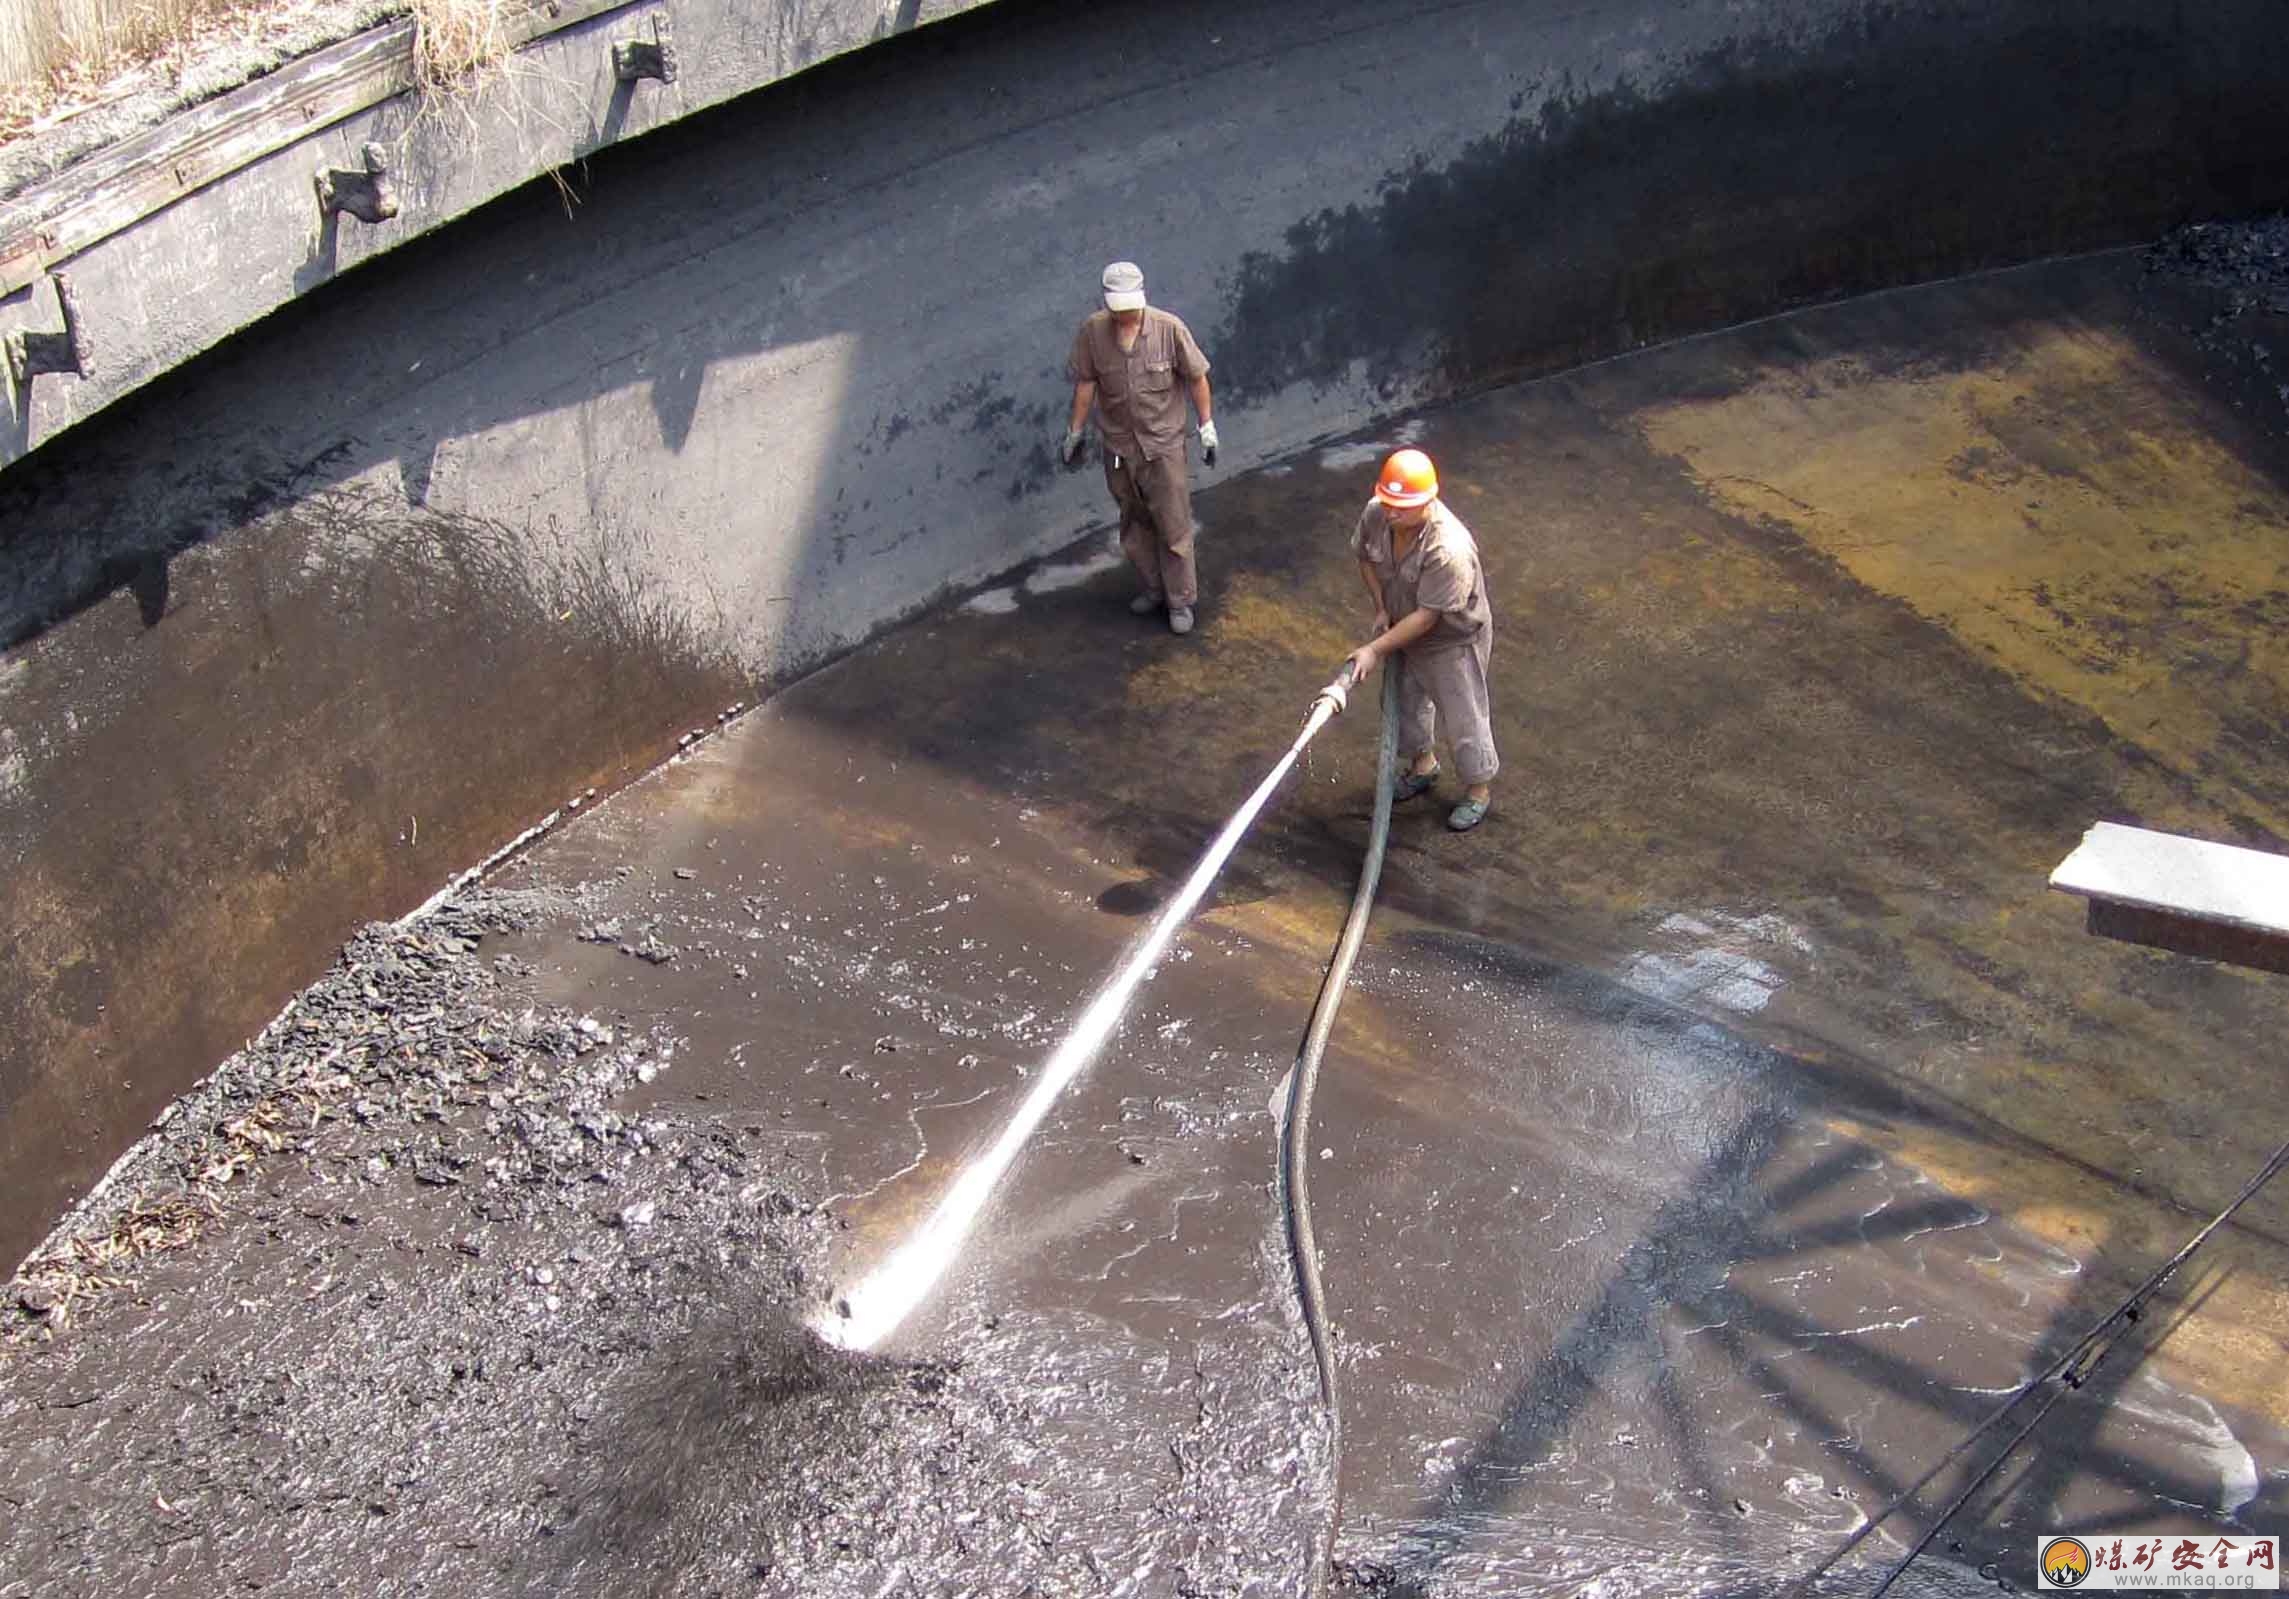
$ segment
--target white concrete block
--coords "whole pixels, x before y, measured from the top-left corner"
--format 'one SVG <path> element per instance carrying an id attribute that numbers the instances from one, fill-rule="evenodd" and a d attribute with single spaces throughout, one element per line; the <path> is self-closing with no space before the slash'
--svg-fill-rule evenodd
<path id="1" fill-rule="evenodd" d="M 2053 873 L 2049 883 L 2055 889 L 2093 899 L 2269 933 L 2289 934 L 2289 857 L 2135 827 L 2103 822 L 2091 826 L 2081 843 Z"/>

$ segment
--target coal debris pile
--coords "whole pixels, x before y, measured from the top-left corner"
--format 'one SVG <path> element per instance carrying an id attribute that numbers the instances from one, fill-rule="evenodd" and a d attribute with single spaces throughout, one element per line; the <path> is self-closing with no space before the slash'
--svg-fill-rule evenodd
<path id="1" fill-rule="evenodd" d="M 258 1038 L 159 1114 L 151 1133 L 23 1266 L 8 1295 L 17 1313 L 0 1324 L 0 1340 L 52 1338 L 90 1304 L 131 1283 L 138 1261 L 188 1244 L 234 1209 L 254 1202 L 281 1167 L 311 1172 L 354 1213 L 356 1190 L 385 1190 L 408 1180 L 429 1187 L 471 1186 L 475 1214 L 494 1221 L 532 1213 L 537 1188 L 610 1178 L 645 1146 L 646 1128 L 609 1110 L 613 1097 L 662 1070 L 666 1046 L 560 1007 L 533 1005 L 516 992 L 526 972 L 514 955 L 484 960 L 482 941 L 573 910 L 568 895 L 481 890 L 450 902 L 415 923 L 371 923 L 350 942 L 326 976 L 303 993 Z"/>
<path id="2" fill-rule="evenodd" d="M 12 1285 L 0 1315 L 0 1590 L 204 1595 L 241 1590 L 510 1594 L 877 1594 L 900 1574 L 918 1590 L 1059 1593 L 1103 1592 L 1143 1555 L 1107 1545 L 1154 1537 L 1135 1517 L 1158 1468 L 1095 1520 L 1084 1477 L 1119 1483 L 1153 1460 L 1120 1407 L 1081 1406 L 1113 1432 L 1044 1447 L 1052 1428 L 1073 1428 L 1070 1385 L 1038 1383 L 1045 1352 L 1006 1331 L 964 1343 L 962 1363 L 893 1360 L 833 1350 L 814 1334 L 840 1218 L 815 1201 L 816 1151 L 777 1126 L 652 1103 L 640 1090 L 670 1064 L 680 1039 L 535 1000 L 534 975 L 500 935 L 573 928 L 595 913 L 576 896 L 483 892 L 409 925 L 372 925 L 263 1035 L 183 1099 Z"/>
<path id="3" fill-rule="evenodd" d="M 909 1363 L 831 1348 L 805 1325 L 799 1273 L 776 1283 L 747 1272 L 704 1270 L 687 1286 L 696 1315 L 648 1351 L 581 1452 L 584 1480 L 544 1587 L 619 1592 L 631 1570 L 667 1592 L 834 1565 L 837 1556 L 871 1544 L 874 1515 L 896 1507 L 871 1503 L 870 1487 L 897 1475 L 879 1451 L 894 1442 L 902 1447 L 940 1401 L 957 1369 L 947 1363 Z"/>
<path id="4" fill-rule="evenodd" d="M 2191 333 L 2206 356 L 2250 386 L 2252 400 L 2236 400 L 2273 432 L 2289 429 L 2289 373 L 2282 352 L 2289 349 L 2289 214 L 2237 221 L 2192 224 L 2174 231 L 2144 251 L 2143 261 L 2148 280 L 2191 289 L 2207 303 Z"/>
<path id="5" fill-rule="evenodd" d="M 2289 214 L 2241 221 L 2191 224 L 2173 231 L 2146 251 L 2147 270 L 2190 279 L 2225 293 L 2228 317 L 2254 310 L 2289 315 Z"/>

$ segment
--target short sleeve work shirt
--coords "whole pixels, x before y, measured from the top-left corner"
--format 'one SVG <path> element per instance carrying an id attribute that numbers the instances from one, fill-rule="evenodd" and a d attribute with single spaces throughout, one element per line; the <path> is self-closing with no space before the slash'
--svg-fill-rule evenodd
<path id="1" fill-rule="evenodd" d="M 1394 623 L 1423 607 L 1439 614 L 1432 631 L 1410 649 L 1437 650 L 1471 644 L 1491 628 L 1491 612 L 1480 556 L 1469 528 L 1440 501 L 1432 501 L 1421 535 L 1402 560 L 1393 558 L 1393 535 L 1386 510 L 1379 501 L 1369 499 L 1350 540 L 1352 553 L 1372 567 L 1381 585 L 1388 616 Z"/>
<path id="2" fill-rule="evenodd" d="M 1097 415 L 1107 448 L 1117 454 L 1151 461 L 1182 450 L 1187 417 L 1185 383 L 1205 375 L 1211 366 L 1184 322 L 1173 314 L 1148 305 L 1134 348 L 1122 351 L 1111 312 L 1102 310 L 1085 319 L 1076 334 L 1067 369 L 1072 382 L 1095 382 Z"/>

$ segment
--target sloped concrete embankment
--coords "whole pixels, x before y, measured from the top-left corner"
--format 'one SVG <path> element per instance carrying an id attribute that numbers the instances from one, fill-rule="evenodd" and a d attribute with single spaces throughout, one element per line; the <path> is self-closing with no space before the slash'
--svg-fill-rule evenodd
<path id="1" fill-rule="evenodd" d="M 0 1159 L 14 1177 L 0 1245 L 23 1246 L 166 1098 L 262 1022 L 360 920 L 401 910 L 571 795 L 635 771 L 722 710 L 928 603 L 1070 538 L 1102 514 L 1095 476 L 1055 470 L 1065 341 L 1103 259 L 1133 255 L 1216 358 L 1229 472 L 1415 404 L 1811 300 L 2152 235 L 2173 222 L 2282 204 L 2285 40 L 2260 0 L 2161 11 L 2140 4 L 1708 4 L 1621 0 L 1557 9 L 1499 4 L 1166 5 L 1145 16 L 999 0 L 612 150 L 314 290 L 212 353 L 155 379 L 1 472 L 0 846 L 9 862 Z"/>

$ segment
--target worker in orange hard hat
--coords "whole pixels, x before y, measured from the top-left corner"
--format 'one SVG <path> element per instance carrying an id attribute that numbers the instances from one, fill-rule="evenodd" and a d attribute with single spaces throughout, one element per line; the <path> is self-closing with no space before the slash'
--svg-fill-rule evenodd
<path id="1" fill-rule="evenodd" d="M 1439 499 L 1436 468 L 1426 453 L 1409 447 L 1389 455 L 1350 541 L 1374 609 L 1375 636 L 1350 657 L 1360 682 L 1385 659 L 1395 654 L 1402 660 L 1400 741 L 1407 765 L 1394 782 L 1394 799 L 1407 800 L 1434 788 L 1441 771 L 1434 748 L 1434 735 L 1443 730 L 1467 792 L 1446 818 L 1449 828 L 1467 832 L 1486 818 L 1499 762 L 1491 731 L 1489 683 L 1492 619 L 1481 557 L 1469 528 Z"/>

